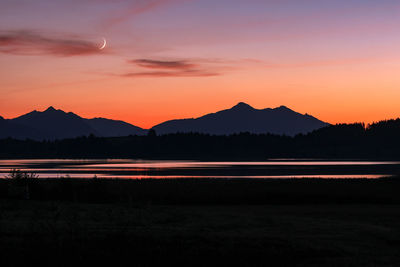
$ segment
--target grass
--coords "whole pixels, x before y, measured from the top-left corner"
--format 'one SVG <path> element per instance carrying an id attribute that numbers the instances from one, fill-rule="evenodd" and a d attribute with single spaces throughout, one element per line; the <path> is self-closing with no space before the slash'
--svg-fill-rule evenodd
<path id="1" fill-rule="evenodd" d="M 400 182 L 396 179 L 368 180 L 322 180 L 318 179 L 282 180 L 170 180 L 28 179 L 22 184 L 12 180 L 0 180 L 0 266 L 36 265 L 47 266 L 105 265 L 118 266 L 156 266 L 171 265 L 182 266 L 400 266 L 400 261 L 400 198 L 398 191 Z M 28 183 L 30 199 L 10 193 L 20 186 L 25 188 Z"/>
<path id="2" fill-rule="evenodd" d="M 247 205 L 278 204 L 356 204 L 360 203 L 371 204 L 400 204 L 400 195 L 397 190 L 400 186 L 400 179 L 396 178 L 376 179 L 250 179 L 146 179 L 142 180 L 82 179 L 70 178 L 68 179 L 15 179 L 0 179 L 0 196 L 4 198 L 20 198 L 23 192 L 29 191 L 29 198 L 36 200 L 63 201 L 70 201 L 94 203 L 128 203 L 145 204 L 149 203 L 161 205 Z"/>
<path id="3" fill-rule="evenodd" d="M 127 260 L 132 266 L 158 266 L 163 265 L 212 266 L 216 265 L 249 266 L 398 266 L 400 262 L 398 247 L 400 243 L 400 206 L 396 205 L 266 205 L 258 206 L 168 206 L 162 205 L 130 206 L 118 204 L 94 204 L 63 202 L 4 200 L 0 202 L 0 247 L 1 255 L 0 262 L 2 266 L 25 264 L 48 266 L 72 266 L 78 264 L 111 264 L 115 266 L 122 265 Z"/>

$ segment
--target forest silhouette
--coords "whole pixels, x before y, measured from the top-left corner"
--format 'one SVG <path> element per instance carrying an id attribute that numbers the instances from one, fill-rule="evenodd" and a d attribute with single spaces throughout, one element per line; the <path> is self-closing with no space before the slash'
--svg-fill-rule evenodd
<path id="1" fill-rule="evenodd" d="M 120 158 L 189 159 L 235 159 L 239 160 L 250 159 L 285 158 L 367 158 L 394 159 L 400 157 L 400 119 L 377 122 L 366 126 L 362 123 L 332 125 L 314 131 L 308 134 L 300 134 L 293 137 L 281 135 L 244 133 L 229 135 L 214 135 L 194 133 L 182 133 L 159 135 L 152 129 L 146 136 L 106 137 L 98 137 L 92 135 L 69 139 L 45 141 L 23 140 L 18 140 L 10 138 L 0 140 L 0 158 Z"/>

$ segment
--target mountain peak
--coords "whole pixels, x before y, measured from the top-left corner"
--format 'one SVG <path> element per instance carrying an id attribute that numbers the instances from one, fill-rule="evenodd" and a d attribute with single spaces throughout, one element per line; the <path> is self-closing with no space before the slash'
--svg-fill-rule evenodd
<path id="1" fill-rule="evenodd" d="M 254 108 L 247 104 L 243 102 L 239 102 L 238 104 L 233 107 L 232 108 L 232 109 L 237 110 L 253 110 Z"/>
<path id="2" fill-rule="evenodd" d="M 293 111 L 291 109 L 283 105 L 279 106 L 281 107 L 276 108 L 276 110 L 289 111 Z"/>
<path id="3" fill-rule="evenodd" d="M 53 107 L 53 106 L 49 106 L 45 111 L 46 112 L 52 112 L 57 110 Z"/>
<path id="4" fill-rule="evenodd" d="M 4 120 L 5 119 L 1 116 L 0 115 L 0 120 Z"/>

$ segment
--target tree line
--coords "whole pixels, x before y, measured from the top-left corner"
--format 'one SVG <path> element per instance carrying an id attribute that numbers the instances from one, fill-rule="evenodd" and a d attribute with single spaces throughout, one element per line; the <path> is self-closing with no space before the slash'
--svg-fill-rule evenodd
<path id="1" fill-rule="evenodd" d="M 281 158 L 369 158 L 392 159 L 400 158 L 400 119 L 382 121 L 368 125 L 362 123 L 330 125 L 307 134 L 300 134 L 293 137 L 269 134 L 259 134 L 243 133 L 226 136 L 195 133 L 182 133 L 159 135 L 152 129 L 147 136 L 132 136 L 107 138 L 91 135 L 71 139 L 38 141 L 30 140 L 20 140 L 9 138 L 0 140 L 0 158 L 136 158 L 159 159 L 202 159 L 207 160 L 230 159 L 235 160 Z"/>

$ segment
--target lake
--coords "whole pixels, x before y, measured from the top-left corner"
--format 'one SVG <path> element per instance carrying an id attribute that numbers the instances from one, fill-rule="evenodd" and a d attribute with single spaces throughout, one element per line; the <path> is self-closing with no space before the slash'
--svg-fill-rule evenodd
<path id="1" fill-rule="evenodd" d="M 64 177 L 79 178 L 93 178 L 95 175 L 100 178 L 144 179 L 155 178 L 224 178 L 228 179 L 239 178 L 260 178 L 265 179 L 274 178 L 382 178 L 400 174 L 400 161 L 332 161 L 310 160 L 272 160 L 260 162 L 213 162 L 191 161 L 161 160 L 97 159 L 84 160 L 78 159 L 27 159 L 25 160 L 0 160 L 0 178 L 5 178 L 9 172 L 13 169 L 36 173 L 41 178 L 60 178 Z"/>

